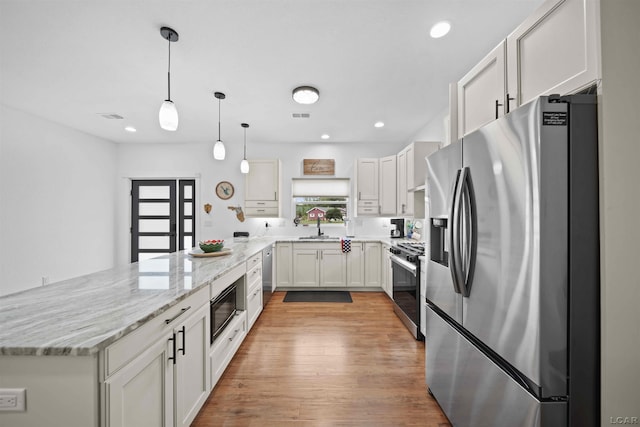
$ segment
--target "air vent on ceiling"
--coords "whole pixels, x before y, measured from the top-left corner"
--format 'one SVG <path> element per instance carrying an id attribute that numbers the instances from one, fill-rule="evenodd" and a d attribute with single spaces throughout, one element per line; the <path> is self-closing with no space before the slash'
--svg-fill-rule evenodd
<path id="1" fill-rule="evenodd" d="M 308 113 L 294 113 L 292 114 L 293 118 L 310 118 L 310 114 Z"/>
<path id="2" fill-rule="evenodd" d="M 124 117 L 119 115 L 115 113 L 96 113 L 106 119 L 116 119 L 120 120 L 124 118 Z"/>

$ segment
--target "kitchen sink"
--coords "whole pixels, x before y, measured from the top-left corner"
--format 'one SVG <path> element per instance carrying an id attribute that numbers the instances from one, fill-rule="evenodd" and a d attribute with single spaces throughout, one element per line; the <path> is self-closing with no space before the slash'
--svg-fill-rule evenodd
<path id="1" fill-rule="evenodd" d="M 299 240 L 339 240 L 340 238 L 341 237 L 333 236 L 327 236 L 321 235 L 323 236 L 312 235 L 314 236 L 307 236 L 299 237 Z"/>

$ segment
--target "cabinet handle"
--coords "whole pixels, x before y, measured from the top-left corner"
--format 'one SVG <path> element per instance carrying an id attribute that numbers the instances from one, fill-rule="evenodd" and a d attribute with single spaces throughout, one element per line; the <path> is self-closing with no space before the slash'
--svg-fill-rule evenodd
<path id="1" fill-rule="evenodd" d="M 174 365 L 176 364 L 176 347 L 175 343 L 176 339 L 176 335 L 177 334 L 173 333 L 171 338 L 167 339 L 172 342 L 172 356 L 169 357 L 168 360 L 172 360 Z"/>
<path id="2" fill-rule="evenodd" d="M 361 200 L 361 193 L 359 190 L 358 195 L 358 200 Z"/>
<path id="3" fill-rule="evenodd" d="M 166 319 L 165 322 L 167 325 L 171 323 L 176 319 L 187 311 L 192 307 L 190 306 L 189 306 L 185 308 L 182 308 L 180 312 L 173 317 L 169 319 Z"/>
<path id="4" fill-rule="evenodd" d="M 496 99 L 495 102 L 495 118 L 498 119 L 498 117 L 499 111 L 498 111 L 500 106 L 503 106 L 503 104 L 501 104 L 500 105 L 499 100 Z"/>
<path id="5" fill-rule="evenodd" d="M 506 96 L 506 113 L 509 113 L 510 111 L 510 101 L 514 100 L 515 98 L 509 96 L 509 93 L 507 93 Z"/>
<path id="6" fill-rule="evenodd" d="M 257 202 L 258 205 L 264 205 L 267 203 L 263 202 Z"/>
<path id="7" fill-rule="evenodd" d="M 265 212 L 265 210 L 263 209 L 259 209 L 256 211 L 261 212 Z"/>
<path id="8" fill-rule="evenodd" d="M 231 337 L 229 337 L 229 342 L 232 342 L 234 340 L 238 333 L 240 329 L 236 329 L 233 336 Z"/>
<path id="9" fill-rule="evenodd" d="M 186 342 L 185 335 L 186 337 L 186 332 L 185 325 L 183 325 L 181 329 L 181 330 L 178 331 L 178 333 L 182 333 L 182 348 L 181 348 L 177 350 L 182 352 L 182 355 L 185 355 L 186 347 L 185 340 Z"/>

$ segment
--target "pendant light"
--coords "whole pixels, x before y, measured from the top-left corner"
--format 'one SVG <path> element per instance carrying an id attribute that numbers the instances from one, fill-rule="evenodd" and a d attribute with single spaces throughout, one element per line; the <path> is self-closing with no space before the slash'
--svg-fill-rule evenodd
<path id="1" fill-rule="evenodd" d="M 178 41 L 178 33 L 169 27 L 162 27 L 160 31 L 163 38 L 169 41 L 168 71 L 168 95 L 166 100 L 162 104 L 159 111 L 159 123 L 162 129 L 170 131 L 174 131 L 177 130 L 179 119 L 177 110 L 174 103 L 171 101 L 170 92 L 170 47 L 172 42 Z"/>
<path id="2" fill-rule="evenodd" d="M 224 160 L 226 152 L 225 147 L 221 139 L 220 134 L 220 104 L 221 100 L 226 98 L 225 94 L 220 92 L 215 92 L 214 95 L 219 101 L 219 106 L 218 129 L 218 139 L 215 144 L 213 149 L 213 153 L 214 159 L 219 160 Z"/>
<path id="3" fill-rule="evenodd" d="M 249 126 L 250 125 L 246 123 L 242 123 L 241 125 L 244 129 L 244 156 L 242 161 L 241 162 L 240 167 L 241 173 L 246 174 L 248 173 L 250 169 L 249 162 L 247 161 L 246 154 L 246 130 Z"/>

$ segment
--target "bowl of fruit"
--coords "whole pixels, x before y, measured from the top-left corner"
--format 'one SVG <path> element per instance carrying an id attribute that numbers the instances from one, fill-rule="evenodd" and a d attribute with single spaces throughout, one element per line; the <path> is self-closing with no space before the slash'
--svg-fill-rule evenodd
<path id="1" fill-rule="evenodd" d="M 199 244 L 200 247 L 203 252 L 208 253 L 220 251 L 224 246 L 224 240 L 206 240 L 204 241 L 200 241 Z"/>

